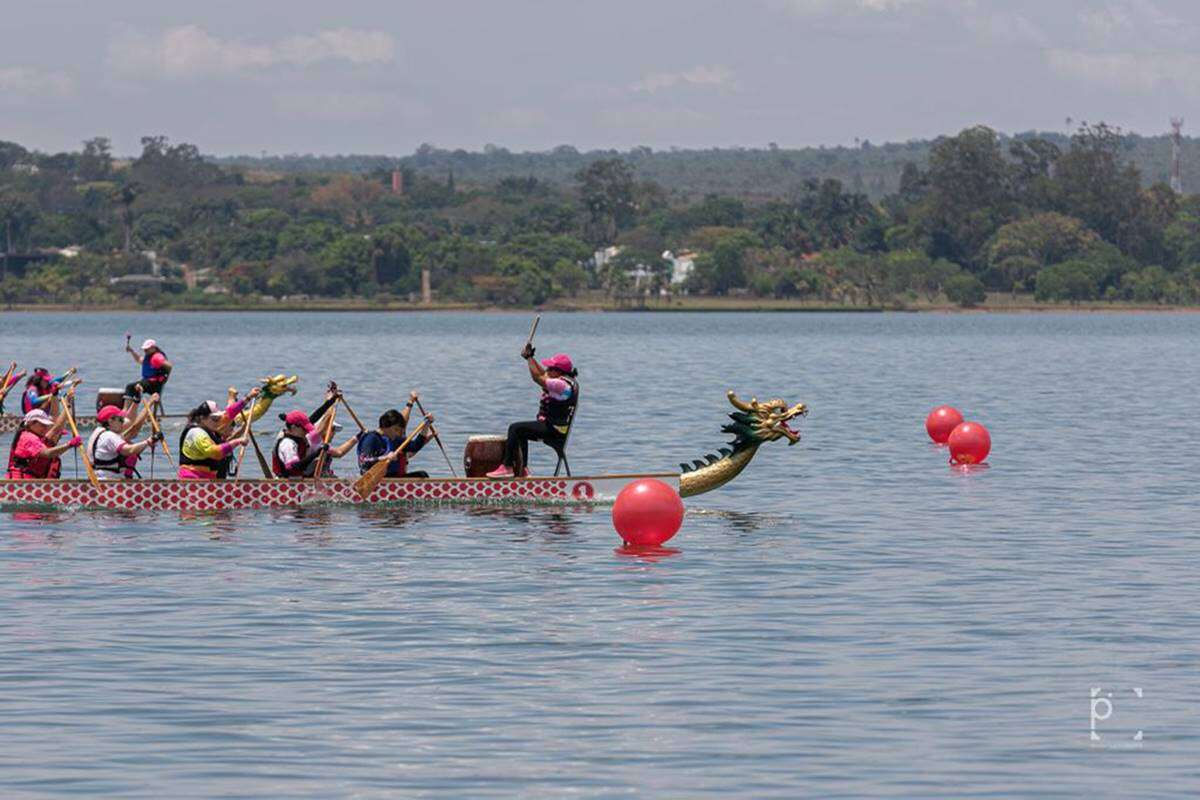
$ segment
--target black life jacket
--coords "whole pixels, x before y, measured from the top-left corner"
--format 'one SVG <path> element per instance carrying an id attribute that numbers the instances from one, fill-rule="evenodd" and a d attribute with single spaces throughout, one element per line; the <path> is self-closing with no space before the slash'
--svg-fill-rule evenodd
<path id="1" fill-rule="evenodd" d="M 570 423 L 573 409 L 575 408 L 578 398 L 578 382 L 574 378 L 565 375 L 561 378 L 567 381 L 571 388 L 570 396 L 565 400 L 553 399 L 547 390 L 543 392 L 539 408 L 539 418 L 558 430 L 559 433 L 565 434 L 565 430 Z"/>
<path id="2" fill-rule="evenodd" d="M 7 479 L 54 479 L 60 477 L 61 471 L 61 459 L 57 457 L 53 458 L 38 457 L 32 458 L 19 457 L 15 455 L 17 443 L 24 429 L 18 428 L 14 435 L 10 448 L 7 473 Z"/>
<path id="3" fill-rule="evenodd" d="M 184 427 L 179 442 L 179 465 L 199 466 L 215 472 L 218 478 L 225 478 L 228 474 L 232 456 L 228 456 L 221 459 L 209 459 L 197 460 L 190 458 L 184 454 L 184 443 L 191 430 L 203 427 L 196 423 L 189 423 Z M 224 441 L 223 437 L 220 433 L 204 430 L 215 443 L 220 444 Z"/>
<path id="4" fill-rule="evenodd" d="M 304 471 L 304 460 L 307 455 L 309 444 L 306 437 L 295 437 L 286 434 L 277 438 L 272 453 L 272 473 L 278 477 L 285 478 L 303 477 Z M 283 462 L 278 449 L 286 439 L 291 439 L 297 446 L 299 460 L 290 470 Z"/>

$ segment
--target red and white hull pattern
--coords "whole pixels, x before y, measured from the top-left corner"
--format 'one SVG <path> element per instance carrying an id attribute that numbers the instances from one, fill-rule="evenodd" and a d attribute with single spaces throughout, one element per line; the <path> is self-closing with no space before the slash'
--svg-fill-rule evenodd
<path id="1" fill-rule="evenodd" d="M 365 502 L 354 492 L 352 479 L 302 480 L 246 479 L 218 481 L 170 480 L 137 480 L 102 482 L 99 489 L 81 480 L 0 480 L 0 509 L 13 510 L 36 508 L 96 508 L 122 510 L 216 510 L 296 507 L 306 505 L 363 505 L 421 503 L 470 504 L 548 504 L 611 503 L 626 485 L 641 478 L 655 478 L 679 489 L 679 475 L 671 473 L 577 477 L 538 477 L 495 480 L 480 478 L 384 479 Z"/>

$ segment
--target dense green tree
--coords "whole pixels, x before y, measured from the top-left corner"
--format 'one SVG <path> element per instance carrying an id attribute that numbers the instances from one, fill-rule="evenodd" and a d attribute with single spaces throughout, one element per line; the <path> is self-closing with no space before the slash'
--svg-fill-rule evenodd
<path id="1" fill-rule="evenodd" d="M 1174 219 L 1164 230 L 1164 242 L 1170 253 L 1172 262 L 1179 265 L 1188 265 L 1200 263 L 1200 197 L 1192 196 L 1182 201 Z"/>
<path id="2" fill-rule="evenodd" d="M 1004 157 L 999 138 L 992 129 L 981 126 L 965 130 L 956 136 L 940 139 L 931 150 L 928 174 L 929 191 L 914 213 L 917 225 L 930 236 L 931 255 L 966 264 L 974 264 L 981 247 L 997 229 L 1017 215 L 1013 192 L 1012 169 Z"/>
<path id="3" fill-rule="evenodd" d="M 950 301 L 964 307 L 973 307 L 986 301 L 986 292 L 984 284 L 977 276 L 967 273 L 960 273 L 946 280 L 944 288 L 945 294 Z"/>
<path id="4" fill-rule="evenodd" d="M 577 174 L 580 198 L 586 214 L 583 238 L 595 247 L 611 244 L 615 239 L 618 231 L 629 225 L 635 214 L 633 169 L 623 160 L 616 158 L 594 161 Z"/>
<path id="5" fill-rule="evenodd" d="M 79 158 L 78 167 L 79 179 L 86 182 L 103 181 L 109 180 L 111 176 L 113 160 L 111 150 L 111 141 L 104 137 L 96 137 L 83 142 L 84 146 Z"/>
<path id="6" fill-rule="evenodd" d="M 1097 299 L 1099 291 L 1099 282 L 1096 277 L 1093 265 L 1081 260 L 1071 260 L 1045 268 L 1036 275 L 1036 298 L 1040 301 L 1067 301 L 1076 302 Z"/>
<path id="7" fill-rule="evenodd" d="M 1082 256 L 1099 244 L 1100 238 L 1080 220 L 1054 212 L 1046 212 L 1015 221 L 1000 228 L 984 247 L 984 262 L 1007 282 L 1006 288 L 1029 281 L 1045 266 Z"/>

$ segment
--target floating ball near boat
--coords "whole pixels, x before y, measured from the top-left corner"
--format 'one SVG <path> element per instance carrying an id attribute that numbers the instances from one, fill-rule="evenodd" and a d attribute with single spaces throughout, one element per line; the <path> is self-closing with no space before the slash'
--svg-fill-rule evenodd
<path id="1" fill-rule="evenodd" d="M 681 527 L 684 515 L 684 505 L 678 492 L 666 483 L 655 479 L 640 479 L 628 485 L 619 494 L 612 509 L 612 518 L 615 529 L 627 545 L 642 546 L 658 546 L 671 539 Z"/>
<path id="2" fill-rule="evenodd" d="M 932 410 L 926 418 L 925 427 L 928 434 L 933 441 L 940 445 L 946 445 L 954 429 L 964 422 L 964 417 L 960 411 L 950 405 L 942 405 Z"/>
<path id="3" fill-rule="evenodd" d="M 971 465 L 983 463 L 989 454 L 991 447 L 990 433 L 982 424 L 975 422 L 964 422 L 954 428 L 948 439 L 948 443 L 951 456 L 950 460 L 953 465 Z"/>

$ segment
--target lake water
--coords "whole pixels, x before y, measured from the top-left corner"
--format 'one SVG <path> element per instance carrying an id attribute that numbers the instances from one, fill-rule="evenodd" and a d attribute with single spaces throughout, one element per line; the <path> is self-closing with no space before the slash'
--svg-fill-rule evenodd
<path id="1" fill-rule="evenodd" d="M 537 334 L 540 354 L 566 350 L 578 363 L 585 391 L 571 450 L 576 473 L 668 469 L 720 446 L 726 389 L 811 405 L 800 445 L 769 444 L 735 484 L 692 500 L 672 552 L 644 559 L 621 553 L 606 510 L 414 508 L 297 510 L 219 515 L 74 513 L 0 516 L 0 795 L 157 797 L 1074 796 L 1194 797 L 1200 787 L 1200 594 L 1196 432 L 1200 315 L 711 315 L 547 314 Z M 533 410 L 537 397 L 518 355 L 531 319 L 526 314 L 4 314 L 0 315 L 0 360 L 60 369 L 77 363 L 89 386 L 122 385 L 136 375 L 123 336 L 156 337 L 176 364 L 165 405 L 176 412 L 275 372 L 301 373 L 299 408 L 312 409 L 333 377 L 362 417 L 374 417 L 417 387 L 458 462 L 466 435 L 497 432 Z M 926 412 L 949 401 L 989 427 L 995 444 L 989 470 L 955 472 L 922 431 Z M 413 466 L 444 475 L 440 452 L 429 447 Z M 537 448 L 534 470 L 552 470 L 549 450 Z"/>

